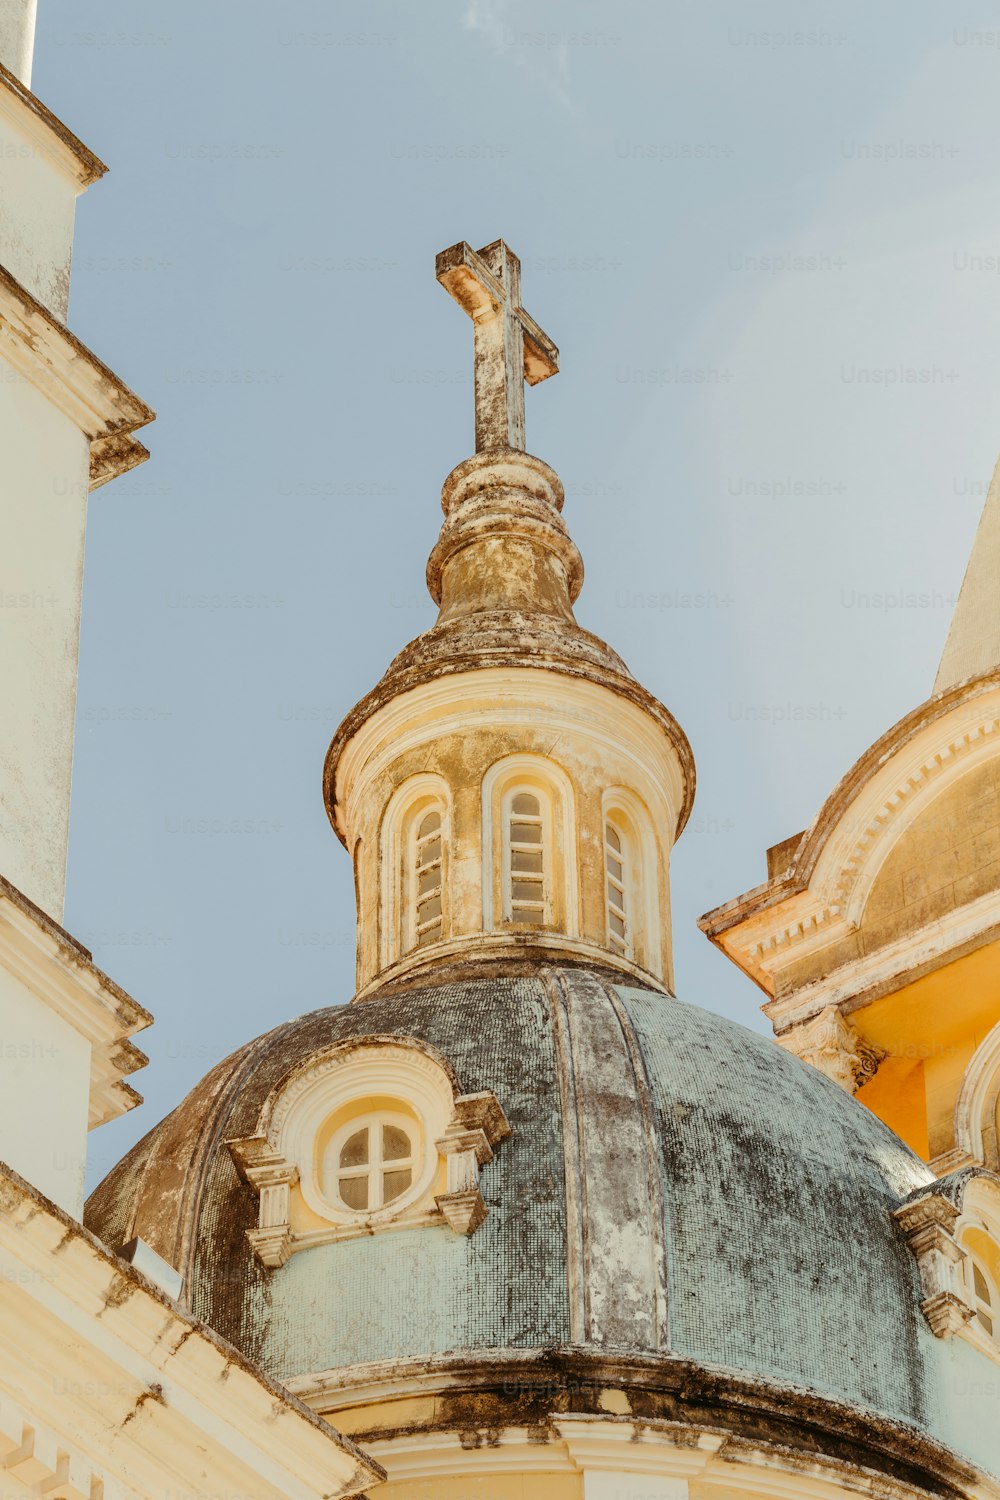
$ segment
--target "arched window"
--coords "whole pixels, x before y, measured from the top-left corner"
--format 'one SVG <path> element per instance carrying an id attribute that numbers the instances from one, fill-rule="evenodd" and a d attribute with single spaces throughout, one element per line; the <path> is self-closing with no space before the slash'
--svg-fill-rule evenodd
<path id="1" fill-rule="evenodd" d="M 516 753 L 489 766 L 482 783 L 482 877 L 483 929 L 487 932 L 513 928 L 553 931 L 576 937 L 579 933 L 579 871 L 573 786 L 563 769 L 546 756 Z"/>
<path id="2" fill-rule="evenodd" d="M 434 808 L 413 819 L 412 847 L 408 851 L 410 892 L 408 904 L 411 917 L 408 947 L 421 947 L 441 941 L 443 926 L 443 839 L 442 816 L 439 809 Z"/>
<path id="3" fill-rule="evenodd" d="M 390 1205 L 410 1189 L 418 1165 L 413 1123 L 405 1115 L 379 1112 L 353 1119 L 338 1131 L 331 1143 L 327 1191 L 334 1186 L 333 1199 L 349 1210 L 361 1213 L 375 1212 Z"/>
<path id="4" fill-rule="evenodd" d="M 985 1346 L 996 1358 L 1000 1335 L 1000 1215 L 1000 1194 L 991 1176 L 972 1178 L 965 1188 L 962 1199 L 963 1214 L 956 1228 L 956 1239 L 965 1253 L 962 1271 L 965 1285 L 963 1299 L 975 1314 L 965 1328 L 970 1335 L 990 1340 Z"/>
<path id="5" fill-rule="evenodd" d="M 538 926 L 545 925 L 548 910 L 545 826 L 540 798 L 534 791 L 521 790 L 513 792 L 507 799 L 507 915 L 509 921 Z"/>
<path id="6" fill-rule="evenodd" d="M 451 846 L 451 803 L 449 787 L 441 776 L 422 772 L 399 785 L 387 806 L 382 823 L 378 864 L 379 896 L 379 962 L 384 969 L 415 951 L 448 940 L 452 931 L 449 889 Z"/>
<path id="7" fill-rule="evenodd" d="M 629 909 L 632 904 L 628 894 L 630 872 L 628 868 L 629 854 L 627 837 L 613 819 L 609 818 L 605 821 L 604 838 L 607 935 L 609 946 L 624 957 L 631 954 L 631 918 Z"/>
<path id="8" fill-rule="evenodd" d="M 636 793 L 624 786 L 607 789 L 602 799 L 604 924 L 606 945 L 613 952 L 659 974 L 661 953 L 657 847 L 648 810 Z"/>
<path id="9" fill-rule="evenodd" d="M 1000 1311 L 991 1281 L 983 1267 L 970 1254 L 967 1259 L 969 1288 L 976 1319 L 986 1333 L 992 1337 L 994 1333 L 994 1321 Z"/>

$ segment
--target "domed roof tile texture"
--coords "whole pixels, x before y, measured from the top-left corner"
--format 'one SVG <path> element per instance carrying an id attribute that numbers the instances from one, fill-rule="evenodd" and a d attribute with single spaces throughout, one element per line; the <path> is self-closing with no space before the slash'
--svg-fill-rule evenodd
<path id="1" fill-rule="evenodd" d="M 928 1169 L 882 1123 L 834 1084 L 760 1035 L 652 990 L 624 986 L 610 974 L 565 968 L 407 990 L 317 1012 L 280 1027 L 229 1057 L 108 1176 L 87 1205 L 88 1226 L 113 1245 L 138 1235 L 183 1272 L 192 1310 L 278 1379 L 387 1359 L 559 1345 L 683 1358 L 799 1387 L 906 1422 L 928 1425 L 938 1345 L 923 1320 L 915 1261 L 890 1215 L 913 1189 L 929 1180 Z M 494 1090 L 513 1128 L 481 1173 L 488 1218 L 468 1239 L 436 1225 L 381 1233 L 299 1251 L 278 1271 L 260 1265 L 245 1237 L 257 1221 L 258 1197 L 239 1177 L 225 1140 L 254 1134 L 265 1100 L 292 1071 L 335 1041 L 376 1036 L 411 1037 L 446 1059 L 465 1093 Z"/>

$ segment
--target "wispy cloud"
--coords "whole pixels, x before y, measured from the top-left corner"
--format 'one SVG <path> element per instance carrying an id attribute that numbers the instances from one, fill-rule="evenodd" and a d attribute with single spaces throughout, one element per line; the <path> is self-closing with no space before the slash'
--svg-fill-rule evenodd
<path id="1" fill-rule="evenodd" d="M 518 24 L 516 8 L 504 0 L 470 0 L 461 21 L 463 28 L 480 36 L 494 52 L 508 59 L 536 84 L 541 84 L 558 103 L 574 115 L 579 114 L 570 94 L 569 44 L 568 37 L 555 32 L 540 31 L 530 20 L 524 25 Z"/>

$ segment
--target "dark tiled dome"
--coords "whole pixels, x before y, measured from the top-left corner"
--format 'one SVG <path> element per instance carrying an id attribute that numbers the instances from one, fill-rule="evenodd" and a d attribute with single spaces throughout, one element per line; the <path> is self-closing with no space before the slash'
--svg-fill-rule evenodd
<path id="1" fill-rule="evenodd" d="M 882 1123 L 828 1080 L 762 1037 L 704 1010 L 582 970 L 560 969 L 520 978 L 493 978 L 399 992 L 313 1013 L 278 1028 L 227 1058 L 113 1170 L 88 1201 L 87 1225 L 113 1245 L 138 1235 L 181 1270 L 192 1310 L 278 1378 L 384 1360 L 427 1357 L 457 1350 L 532 1349 L 560 1345 L 684 1358 L 787 1383 L 922 1426 L 927 1420 L 926 1388 L 936 1343 L 923 1321 L 915 1263 L 890 1214 L 929 1171 Z M 465 1092 L 495 1090 L 513 1129 L 481 1176 L 489 1216 L 471 1238 L 425 1226 L 318 1246 L 269 1271 L 252 1255 L 245 1232 L 257 1223 L 257 1197 L 238 1175 L 225 1140 L 253 1133 L 263 1102 L 290 1072 L 332 1042 L 375 1035 L 413 1037 L 447 1058 Z"/>

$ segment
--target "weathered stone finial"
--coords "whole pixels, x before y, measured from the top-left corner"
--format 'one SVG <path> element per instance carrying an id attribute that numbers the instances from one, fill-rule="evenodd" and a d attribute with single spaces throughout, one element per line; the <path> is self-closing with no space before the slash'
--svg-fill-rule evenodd
<path id="1" fill-rule="evenodd" d="M 436 278 L 474 322 L 475 434 L 477 452 L 505 449 L 525 450 L 523 380 L 533 385 L 558 372 L 558 349 L 521 306 L 520 260 L 501 239 L 476 252 L 464 241 L 440 253 L 436 259 Z"/>

